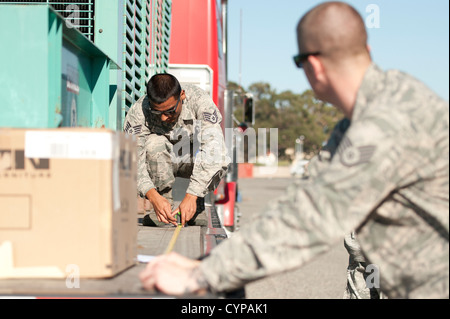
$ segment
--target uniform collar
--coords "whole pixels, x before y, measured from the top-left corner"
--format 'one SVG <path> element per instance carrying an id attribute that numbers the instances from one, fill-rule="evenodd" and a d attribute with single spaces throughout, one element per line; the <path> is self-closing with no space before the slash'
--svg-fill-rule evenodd
<path id="1" fill-rule="evenodd" d="M 183 100 L 182 110 L 179 117 L 178 122 L 179 123 L 181 124 L 182 122 L 180 121 L 192 120 L 196 119 L 195 118 L 193 110 L 191 106 L 189 94 L 186 89 L 185 91 L 186 97 L 184 101 Z"/>
<path id="2" fill-rule="evenodd" d="M 352 121 L 358 120 L 363 114 L 368 104 L 376 98 L 377 98 L 384 88 L 384 80 L 385 76 L 383 71 L 374 63 L 372 62 L 368 68 L 363 79 L 360 89 L 358 91 L 355 105 L 352 117 Z"/>

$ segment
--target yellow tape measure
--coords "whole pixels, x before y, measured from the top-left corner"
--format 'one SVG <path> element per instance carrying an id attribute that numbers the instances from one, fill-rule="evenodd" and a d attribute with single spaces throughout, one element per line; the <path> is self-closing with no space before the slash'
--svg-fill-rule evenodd
<path id="1" fill-rule="evenodd" d="M 176 242 L 182 227 L 181 220 L 181 216 L 180 212 L 177 213 L 178 221 L 179 221 L 174 233 L 168 246 L 164 254 L 167 254 L 171 252 Z"/>

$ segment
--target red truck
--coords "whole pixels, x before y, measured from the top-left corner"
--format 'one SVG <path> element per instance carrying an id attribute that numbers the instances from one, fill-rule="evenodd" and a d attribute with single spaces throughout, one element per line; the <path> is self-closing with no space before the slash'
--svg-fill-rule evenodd
<path id="1" fill-rule="evenodd" d="M 230 154 L 233 159 L 233 134 L 233 92 L 227 90 L 227 0 L 185 0 L 172 2 L 172 10 L 169 65 L 169 72 L 177 77 L 181 84 L 186 83 L 193 83 L 210 93 L 215 103 L 222 114 L 223 120 L 221 124 Z M 227 175 L 215 191 L 215 208 L 225 229 L 232 232 L 238 229 L 238 213 L 236 204 L 237 192 L 238 167 L 236 160 L 232 161 Z"/>

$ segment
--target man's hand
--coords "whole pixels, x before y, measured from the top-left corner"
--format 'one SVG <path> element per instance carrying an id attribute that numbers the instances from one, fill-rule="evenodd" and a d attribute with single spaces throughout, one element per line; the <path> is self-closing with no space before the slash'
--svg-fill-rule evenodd
<path id="1" fill-rule="evenodd" d="M 157 257 L 157 258 L 150 262 L 144 270 L 139 275 L 140 280 L 144 288 L 151 291 L 158 291 L 168 295 L 176 296 L 188 294 L 205 294 L 208 290 L 208 284 L 206 281 L 199 268 L 200 261 L 192 260 L 175 253 L 170 253 L 170 254 Z"/>
<path id="2" fill-rule="evenodd" d="M 184 226 L 186 222 L 187 222 L 192 219 L 192 218 L 195 214 L 197 207 L 197 202 L 196 204 L 197 196 L 193 195 L 187 193 L 184 198 L 180 204 L 178 208 L 177 208 L 172 212 L 172 216 L 176 215 L 179 211 L 181 214 L 181 224 Z"/>
<path id="3" fill-rule="evenodd" d="M 155 211 L 158 221 L 168 224 L 173 224 L 177 227 L 177 222 L 172 213 L 172 208 L 170 203 L 167 199 L 162 196 L 153 188 L 147 192 L 146 196 L 149 200 L 153 207 Z"/>

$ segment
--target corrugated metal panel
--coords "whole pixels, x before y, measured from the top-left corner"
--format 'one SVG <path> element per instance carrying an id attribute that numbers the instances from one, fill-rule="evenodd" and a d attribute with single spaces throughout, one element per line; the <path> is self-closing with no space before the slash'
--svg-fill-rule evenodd
<path id="1" fill-rule="evenodd" d="M 124 4 L 124 31 L 123 64 L 124 82 L 123 95 L 122 95 L 126 109 L 129 109 L 135 101 L 139 99 L 141 90 L 143 89 L 141 81 L 143 71 L 142 65 L 146 62 L 142 58 L 142 3 L 138 0 L 127 0 Z"/>
<path id="2" fill-rule="evenodd" d="M 83 34 L 93 42 L 94 42 L 94 0 L 67 0 L 63 1 L 53 0 L 19 0 L 13 1 L 7 0 L 0 0 L 0 3 L 13 4 L 27 4 L 46 3 L 50 5 L 68 21 L 75 27 L 79 29 Z"/>
<path id="3" fill-rule="evenodd" d="M 127 0 L 125 4 L 124 13 L 124 35 L 125 33 L 124 46 L 123 68 L 124 74 L 124 90 L 123 98 L 126 111 L 146 92 L 146 83 L 151 76 L 157 73 L 168 72 L 171 17 L 171 0 Z"/>
<path id="4" fill-rule="evenodd" d="M 153 16 L 152 27 L 153 32 L 148 32 L 152 35 L 151 44 L 152 52 L 150 72 L 150 76 L 156 73 L 160 73 L 167 72 L 169 60 L 170 37 L 171 25 L 171 12 L 172 0 L 153 0 L 152 3 Z"/>

